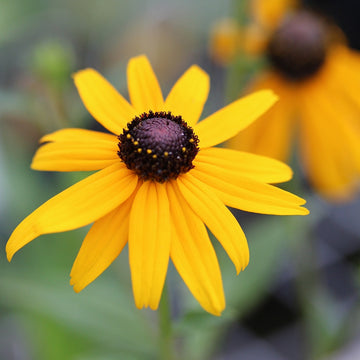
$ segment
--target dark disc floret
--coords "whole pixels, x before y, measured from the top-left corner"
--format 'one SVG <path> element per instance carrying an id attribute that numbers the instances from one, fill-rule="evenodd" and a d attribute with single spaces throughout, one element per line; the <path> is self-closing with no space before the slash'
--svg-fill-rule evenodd
<path id="1" fill-rule="evenodd" d="M 198 138 L 193 131 L 180 116 L 174 116 L 169 112 L 154 112 L 150 111 L 136 117 L 132 120 L 118 137 L 119 141 L 118 145 L 119 149 L 118 154 L 121 160 L 143 180 L 153 180 L 162 183 L 171 179 L 176 179 L 180 174 L 185 173 L 194 167 L 192 162 L 199 150 L 198 145 Z"/>
<path id="2" fill-rule="evenodd" d="M 267 50 L 267 56 L 270 62 L 277 71 L 289 79 L 296 80 L 302 80 L 316 73 L 321 67 L 325 61 L 328 44 L 328 29 L 324 21 L 316 15 L 308 11 L 303 10 L 285 18 L 270 39 Z"/>

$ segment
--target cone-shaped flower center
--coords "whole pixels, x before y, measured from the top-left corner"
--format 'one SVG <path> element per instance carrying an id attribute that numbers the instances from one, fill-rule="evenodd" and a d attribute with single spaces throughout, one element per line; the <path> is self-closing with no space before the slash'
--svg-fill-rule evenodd
<path id="1" fill-rule="evenodd" d="M 131 121 L 119 136 L 119 148 L 118 155 L 124 162 L 128 168 L 136 172 L 137 175 L 144 180 L 154 180 L 162 183 L 168 180 L 177 178 L 181 173 L 185 173 L 194 167 L 192 162 L 199 150 L 198 145 L 198 139 L 191 128 L 182 120 L 181 116 L 174 116 L 170 113 L 149 111 L 149 113 L 145 113 Z"/>
<path id="2" fill-rule="evenodd" d="M 267 52 L 268 58 L 272 65 L 283 75 L 290 79 L 297 80 L 301 80 L 314 74 L 319 70 L 325 59 L 328 39 L 326 26 L 322 20 L 314 14 L 306 11 L 301 11 L 285 19 L 274 33 L 269 42 Z"/>

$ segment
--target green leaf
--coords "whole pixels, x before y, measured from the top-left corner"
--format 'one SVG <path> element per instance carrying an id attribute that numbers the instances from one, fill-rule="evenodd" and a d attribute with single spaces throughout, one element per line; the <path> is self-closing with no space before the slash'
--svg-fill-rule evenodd
<path id="1" fill-rule="evenodd" d="M 154 332 L 145 316 L 146 312 L 135 309 L 133 302 L 128 293 L 115 281 L 99 282 L 91 288 L 85 290 L 79 294 L 75 294 L 70 286 L 66 284 L 62 284 L 62 280 L 55 280 L 53 275 L 51 283 L 33 279 L 24 275 L 6 274 L 0 281 L 0 304 L 10 309 L 19 310 L 50 319 L 65 327 L 70 334 L 83 337 L 100 349 L 116 353 L 131 354 L 136 358 L 150 359 L 156 352 Z"/>

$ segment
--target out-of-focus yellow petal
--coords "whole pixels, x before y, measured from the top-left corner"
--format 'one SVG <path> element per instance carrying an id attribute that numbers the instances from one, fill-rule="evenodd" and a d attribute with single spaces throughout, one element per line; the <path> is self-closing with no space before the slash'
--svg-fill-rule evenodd
<path id="1" fill-rule="evenodd" d="M 102 169 L 116 162 L 121 162 L 117 154 L 117 146 L 116 142 L 98 141 L 94 141 L 90 142 L 86 141 L 68 141 L 66 142 L 55 142 L 44 144 L 38 149 L 32 161 L 31 168 L 36 170 L 55 171 L 89 171 Z"/>
<path id="2" fill-rule="evenodd" d="M 70 274 L 71 278 L 70 284 L 73 285 L 75 291 L 79 292 L 99 276 L 107 269 L 120 253 L 128 241 L 129 215 L 134 196 L 134 194 L 117 208 L 94 223 L 84 240 L 75 261 Z"/>
<path id="3" fill-rule="evenodd" d="M 305 208 L 299 207 L 306 201 L 293 194 L 271 185 L 258 182 L 252 179 L 238 177 L 236 180 L 230 174 L 213 172 L 213 169 L 206 166 L 198 167 L 192 170 L 191 173 L 194 186 L 200 186 L 204 183 L 211 187 L 217 195 L 226 205 L 246 211 L 257 213 L 279 215 L 306 215 L 310 212 Z"/>
<path id="4" fill-rule="evenodd" d="M 223 142 L 234 136 L 239 132 L 248 126 L 273 105 L 277 101 L 277 97 L 271 90 L 263 90 L 242 98 L 219 110 L 194 126 L 194 130 L 199 138 L 199 146 L 202 148 L 213 146 Z"/>
<path id="5" fill-rule="evenodd" d="M 215 192 L 205 184 L 199 181 L 189 173 L 178 177 L 177 182 L 180 192 L 192 209 L 207 226 L 222 245 L 235 266 L 238 273 L 247 266 L 249 259 L 249 251 L 247 242 L 244 234 L 239 224 L 231 213 L 217 196 Z"/>
<path id="6" fill-rule="evenodd" d="M 338 97 L 342 94 L 345 96 L 348 101 L 351 101 L 353 106 L 356 106 L 358 112 L 360 109 L 360 99 L 359 95 L 360 91 L 360 55 L 356 52 L 350 50 L 343 46 L 338 46 L 332 50 L 331 56 L 329 56 L 328 63 L 328 68 L 324 72 L 324 76 L 328 75 L 328 81 L 332 80 L 334 84 L 334 88 L 332 89 Z"/>
<path id="7" fill-rule="evenodd" d="M 129 96 L 132 104 L 139 114 L 150 111 L 163 111 L 164 104 L 162 92 L 156 76 L 147 57 L 143 55 L 130 59 L 127 69 L 128 85 Z"/>
<path id="8" fill-rule="evenodd" d="M 43 234 L 60 232 L 75 229 L 86 225 L 98 219 L 111 211 L 127 199 L 128 199 L 134 190 L 138 181 L 136 176 L 121 163 L 116 163 L 88 177 L 65 190 L 47 201 L 32 213 L 19 224 L 12 234 L 7 244 L 6 249 L 9 262 L 16 251 L 34 239 Z"/>
<path id="9" fill-rule="evenodd" d="M 206 165 L 208 169 L 212 168 L 213 173 L 231 173 L 231 176 L 243 178 L 244 177 L 250 178 L 260 182 L 269 183 L 275 183 L 287 181 L 292 178 L 293 173 L 290 167 L 282 162 L 268 157 L 229 149 L 219 148 L 209 148 L 205 149 L 202 149 L 197 155 L 194 161 L 195 168 L 197 168 L 197 164 L 201 164 Z"/>
<path id="10" fill-rule="evenodd" d="M 167 188 L 174 229 L 173 229 L 170 254 L 172 260 L 177 270 L 193 295 L 203 307 L 207 311 L 215 315 L 220 315 L 225 306 L 225 301 L 220 270 L 217 258 L 206 229 L 202 221 L 192 210 L 182 196 L 175 181 L 168 183 Z"/>
<path id="11" fill-rule="evenodd" d="M 210 80 L 208 74 L 203 71 L 202 69 L 195 65 L 193 65 L 183 74 L 175 84 L 169 94 L 165 102 L 165 111 L 171 111 L 174 116 L 181 115 L 183 120 L 190 126 L 194 126 L 199 119 L 208 96 L 210 85 Z"/>
<path id="12" fill-rule="evenodd" d="M 359 162 L 360 158 L 359 150 L 360 132 L 351 124 L 354 114 L 349 107 L 339 103 L 339 98 L 336 97 L 332 91 L 327 91 L 326 84 L 322 83 L 322 92 L 316 86 L 311 93 L 301 93 L 301 101 L 302 105 L 301 110 L 302 119 L 301 124 L 300 148 L 303 162 L 310 180 L 319 193 L 328 198 L 334 201 L 338 200 L 342 201 L 347 200 L 351 197 L 358 185 Z M 337 109 L 336 113 L 332 110 Z"/>
<path id="13" fill-rule="evenodd" d="M 105 78 L 94 69 L 89 68 L 80 71 L 74 74 L 73 77 L 80 96 L 85 106 L 89 112 L 97 121 L 114 134 L 120 134 L 127 123 L 131 121 L 136 114 L 135 110 L 133 108 L 117 91 Z"/>
<path id="14" fill-rule="evenodd" d="M 170 252 L 171 226 L 168 197 L 166 191 L 166 185 L 151 181 L 147 181 L 142 184 L 135 197 L 130 214 L 129 243 L 129 258 L 134 297 L 136 306 L 140 309 L 148 306 L 153 310 L 157 309 L 160 299 L 164 283 L 167 270 Z"/>

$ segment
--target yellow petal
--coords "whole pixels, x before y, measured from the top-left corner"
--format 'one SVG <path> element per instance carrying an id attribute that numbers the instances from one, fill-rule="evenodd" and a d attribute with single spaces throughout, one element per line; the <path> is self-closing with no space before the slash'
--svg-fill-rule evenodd
<path id="1" fill-rule="evenodd" d="M 287 181 L 292 178 L 293 173 L 290 167 L 280 161 L 263 156 L 222 148 L 207 148 L 201 150 L 197 155 L 194 161 L 195 169 L 198 163 L 206 165 L 208 168 L 212 168 L 214 173 L 231 172 L 236 177 L 245 177 L 253 179 L 260 182 L 271 183 L 275 183 Z"/>
<path id="2" fill-rule="evenodd" d="M 194 126 L 199 119 L 208 96 L 210 85 L 210 80 L 208 74 L 203 71 L 202 69 L 195 65 L 192 65 L 175 84 L 169 94 L 165 102 L 165 111 L 171 111 L 174 116 L 181 115 L 183 120 L 190 126 Z"/>
<path id="3" fill-rule="evenodd" d="M 167 188 L 172 216 L 173 224 L 173 228 L 170 255 L 175 267 L 193 295 L 205 310 L 215 315 L 220 315 L 225 307 L 225 301 L 220 270 L 217 258 L 206 229 L 202 221 L 192 210 L 182 196 L 175 181 L 168 183 Z"/>
<path id="4" fill-rule="evenodd" d="M 6 249 L 9 262 L 16 251 L 37 237 L 43 234 L 60 232 L 75 229 L 86 225 L 98 219 L 111 211 L 127 199 L 131 195 L 135 188 L 137 183 L 137 177 L 121 163 L 116 163 L 88 177 L 65 190 L 52 198 L 46 202 L 21 222 L 13 232 L 7 244 Z"/>
<path id="5" fill-rule="evenodd" d="M 101 124 L 110 131 L 117 135 L 121 133 L 126 124 L 132 120 L 136 113 L 132 106 L 128 103 L 106 79 L 95 70 L 88 68 L 80 71 L 74 74 L 73 77 L 80 96 L 85 106 L 91 115 Z"/>
<path id="6" fill-rule="evenodd" d="M 247 242 L 244 234 L 239 224 L 231 213 L 213 191 L 206 185 L 198 181 L 189 173 L 181 176 L 176 180 L 180 191 L 183 196 L 192 209 L 207 226 L 222 245 L 234 264 L 238 273 L 247 266 L 249 259 L 249 251 Z"/>
<path id="7" fill-rule="evenodd" d="M 332 200 L 348 200 L 353 194 L 358 184 L 360 161 L 360 134 L 359 129 L 352 123 L 356 113 L 353 109 L 341 102 L 339 97 L 330 89 L 328 90 L 325 82 L 321 89 L 315 88 L 310 94 L 302 93 L 302 105 L 301 112 L 302 116 L 300 141 L 302 158 L 312 185 L 324 196 L 328 197 Z"/>
<path id="8" fill-rule="evenodd" d="M 149 61 L 146 56 L 139 56 L 131 59 L 128 64 L 127 72 L 129 96 L 132 104 L 139 114 L 150 111 L 163 111 L 164 103 L 162 93 L 158 81 Z"/>
<path id="9" fill-rule="evenodd" d="M 80 141 L 53 142 L 42 145 L 37 151 L 34 157 L 31 165 L 32 169 L 50 171 L 89 171 L 102 169 L 116 162 L 121 162 L 117 154 L 118 148 L 116 142 L 100 141 L 92 141 L 90 142 L 82 140 Z"/>
<path id="10" fill-rule="evenodd" d="M 117 208 L 94 223 L 84 240 L 75 261 L 70 274 L 71 278 L 70 282 L 76 292 L 79 292 L 105 271 L 117 257 L 120 253 L 128 240 L 129 219 L 129 215 L 134 196 L 134 194 Z"/>
<path id="11" fill-rule="evenodd" d="M 341 188 L 344 181 L 342 179 L 342 175 L 336 168 L 336 162 L 334 156 L 337 156 L 336 151 L 333 150 L 334 144 L 328 147 L 324 140 L 324 136 L 329 137 L 330 132 L 328 128 L 321 129 L 319 121 L 322 116 L 315 113 L 315 109 L 311 110 L 304 102 L 302 109 L 302 119 L 300 137 L 300 145 L 302 160 L 307 172 L 307 174 L 312 184 L 320 193 L 325 194 L 329 193 L 333 189 Z"/>
<path id="12" fill-rule="evenodd" d="M 218 196 L 226 205 L 246 211 L 265 214 L 282 215 L 308 215 L 308 210 L 299 206 L 305 203 L 305 200 L 279 188 L 268 184 L 264 184 L 251 179 L 237 177 L 235 180 L 232 174 L 213 172 L 213 169 L 206 166 L 199 166 L 191 171 L 191 179 L 195 185 L 200 187 L 204 183 L 211 187 Z"/>
<path id="13" fill-rule="evenodd" d="M 46 135 L 41 138 L 39 143 L 50 142 L 58 142 L 77 141 L 90 142 L 94 141 L 98 142 L 99 141 L 103 141 L 111 143 L 118 142 L 115 135 L 102 132 L 95 131 L 75 128 L 65 128 Z"/>
<path id="14" fill-rule="evenodd" d="M 140 309 L 148 306 L 153 310 L 157 309 L 160 299 L 166 275 L 170 251 L 171 228 L 170 223 L 169 203 L 165 185 L 155 182 L 147 181 L 142 184 L 136 195 L 130 214 L 129 243 L 129 259 L 134 297 L 136 306 Z"/>
<path id="15" fill-rule="evenodd" d="M 223 142 L 234 136 L 243 129 L 247 127 L 274 104 L 277 100 L 277 96 L 270 90 L 262 90 L 242 98 L 221 109 L 194 126 L 194 130 L 199 138 L 199 146 L 202 148 L 213 146 Z"/>

